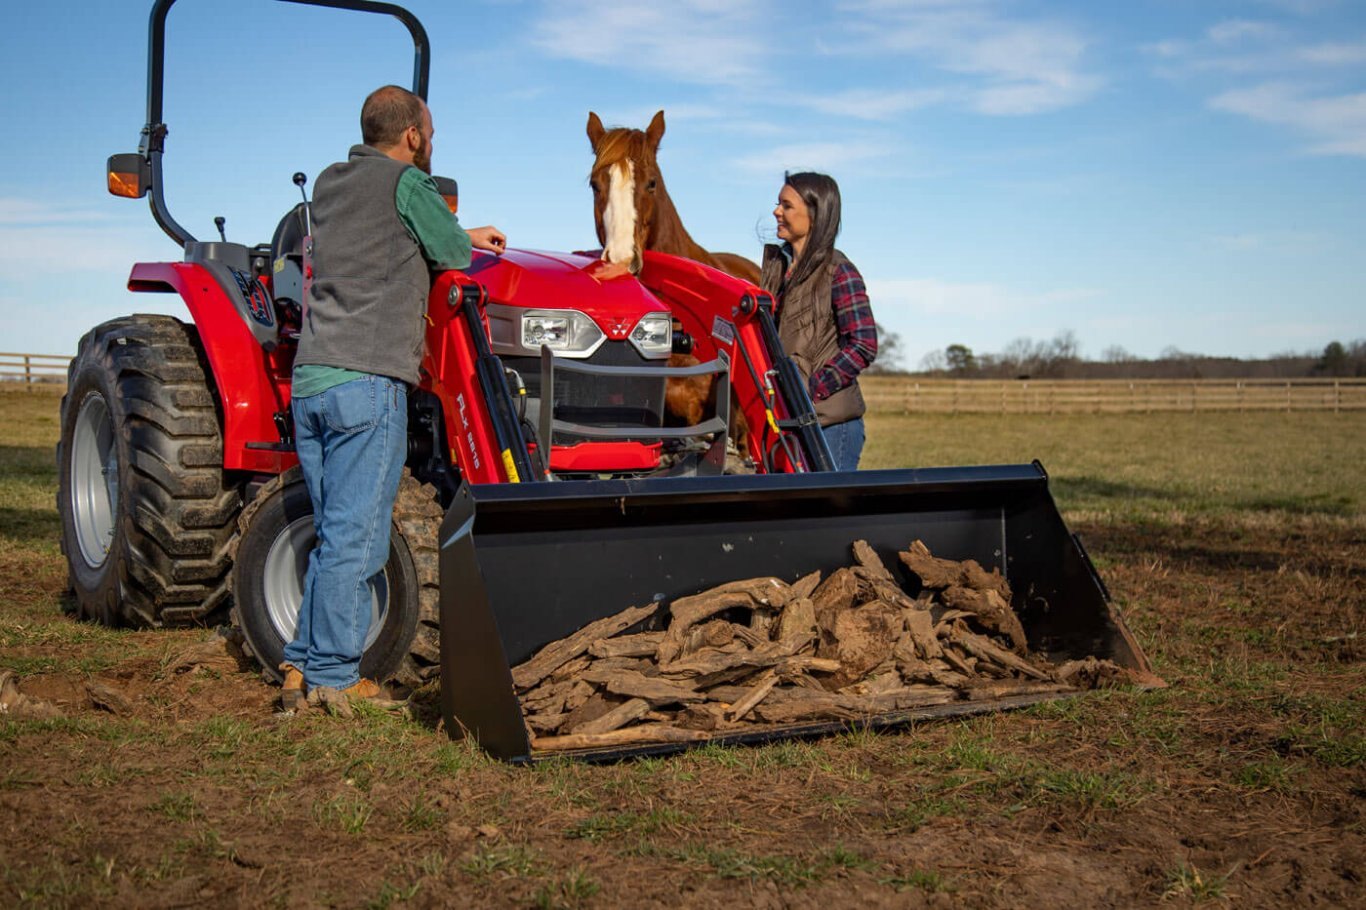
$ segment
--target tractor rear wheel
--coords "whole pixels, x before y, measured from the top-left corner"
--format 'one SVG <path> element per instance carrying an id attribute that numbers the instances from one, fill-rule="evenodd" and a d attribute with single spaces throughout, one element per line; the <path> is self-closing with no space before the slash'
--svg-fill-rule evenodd
<path id="1" fill-rule="evenodd" d="M 242 631 L 247 649 L 257 658 L 267 676 L 280 682 L 284 647 L 294 638 L 308 560 L 316 541 L 312 505 L 300 469 L 296 467 L 267 483 L 242 513 L 232 579 L 234 622 Z M 372 585 L 372 615 L 361 665 L 361 676 L 413 688 L 434 677 L 438 670 L 437 618 L 439 609 L 437 537 L 442 514 L 432 487 L 419 484 L 405 469 L 397 494 L 391 528 L 389 559 L 381 576 Z"/>
<path id="2" fill-rule="evenodd" d="M 108 321 L 84 335 L 69 369 L 67 391 L 61 403 L 57 506 L 62 522 L 61 543 L 79 616 L 106 624 L 159 625 L 199 622 L 226 604 L 229 552 L 241 503 L 241 489 L 224 475 L 221 420 L 195 329 L 167 316 L 138 315 Z"/>

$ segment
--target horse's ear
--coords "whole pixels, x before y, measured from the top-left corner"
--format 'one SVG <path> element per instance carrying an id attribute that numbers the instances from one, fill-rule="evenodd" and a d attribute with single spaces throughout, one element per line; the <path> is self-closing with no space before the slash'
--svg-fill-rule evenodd
<path id="1" fill-rule="evenodd" d="M 652 149 L 657 151 L 661 140 L 665 131 L 665 124 L 664 113 L 661 109 L 654 116 L 647 129 L 646 134 L 647 141 Z"/>
<path id="2" fill-rule="evenodd" d="M 605 130 L 599 116 L 594 112 L 589 112 L 587 124 L 587 133 L 592 148 L 596 153 L 599 142 L 604 134 Z"/>

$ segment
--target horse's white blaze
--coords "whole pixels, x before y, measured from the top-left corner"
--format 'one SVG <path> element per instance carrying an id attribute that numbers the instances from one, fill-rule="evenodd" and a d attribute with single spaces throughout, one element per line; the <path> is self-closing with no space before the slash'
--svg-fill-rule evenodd
<path id="1" fill-rule="evenodd" d="M 611 165 L 609 174 L 608 197 L 603 216 L 606 244 L 602 257 L 605 261 L 630 266 L 635 255 L 634 249 L 636 213 L 634 202 L 634 166 L 632 161 L 628 160 Z"/>

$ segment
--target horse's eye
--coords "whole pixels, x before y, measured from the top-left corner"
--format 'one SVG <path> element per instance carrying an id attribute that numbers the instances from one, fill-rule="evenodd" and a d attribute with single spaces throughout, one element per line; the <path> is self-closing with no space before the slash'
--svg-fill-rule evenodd
<path id="1" fill-rule="evenodd" d="M 646 190 L 651 193 L 655 192 L 656 186 L 656 182 L 654 179 L 650 179 L 646 186 Z"/>
<path id="2" fill-rule="evenodd" d="M 590 181 L 590 187 L 592 191 L 595 195 L 600 193 L 600 187 L 597 181 Z"/>

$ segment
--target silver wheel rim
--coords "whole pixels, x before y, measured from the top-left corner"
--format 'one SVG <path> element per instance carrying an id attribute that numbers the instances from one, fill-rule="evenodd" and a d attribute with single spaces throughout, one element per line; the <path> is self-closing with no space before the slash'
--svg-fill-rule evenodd
<path id="1" fill-rule="evenodd" d="M 264 566 L 263 591 L 268 617 L 276 633 L 286 643 L 294 640 L 309 556 L 317 542 L 312 515 L 293 520 L 272 541 Z M 389 589 L 386 568 L 371 585 L 371 622 L 363 648 L 367 651 L 379 636 L 388 609 Z"/>
<path id="2" fill-rule="evenodd" d="M 98 568 L 106 561 L 115 534 L 119 484 L 117 454 L 112 422 L 108 406 L 103 396 L 97 392 L 92 392 L 81 402 L 71 443 L 70 482 L 70 502 L 76 539 L 82 558 L 89 567 Z"/>

